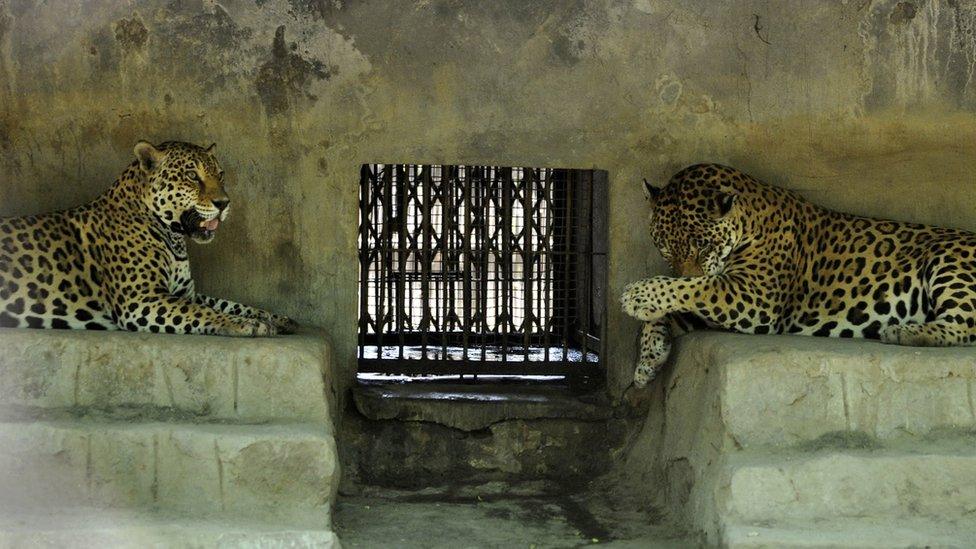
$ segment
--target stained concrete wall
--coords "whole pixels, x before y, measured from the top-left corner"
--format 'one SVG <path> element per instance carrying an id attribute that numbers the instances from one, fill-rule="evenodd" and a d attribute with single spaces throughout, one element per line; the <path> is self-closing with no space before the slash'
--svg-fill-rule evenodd
<path id="1" fill-rule="evenodd" d="M 330 329 L 338 355 L 352 371 L 355 338 L 357 185 L 359 163 L 374 161 L 477 163 L 603 168 L 611 180 L 611 291 L 616 295 L 628 281 L 665 268 L 646 235 L 640 177 L 662 182 L 681 166 L 702 160 L 726 162 L 830 206 L 867 214 L 976 229 L 973 159 L 976 155 L 976 4 L 962 0 L 726 1 L 699 0 L 485 1 L 435 0 L 128 0 L 0 0 L 0 214 L 19 214 L 72 205 L 91 198 L 105 188 L 128 161 L 136 139 L 216 141 L 234 200 L 234 214 L 215 245 L 192 250 L 200 287 L 212 293 L 262 305 Z M 637 325 L 611 305 L 610 388 L 616 393 L 629 383 Z"/>

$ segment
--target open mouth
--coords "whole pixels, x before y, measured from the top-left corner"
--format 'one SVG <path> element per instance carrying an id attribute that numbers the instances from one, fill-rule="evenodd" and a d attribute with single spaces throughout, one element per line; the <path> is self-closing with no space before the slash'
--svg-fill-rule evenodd
<path id="1" fill-rule="evenodd" d="M 196 240 L 208 240 L 212 238 L 219 227 L 220 223 L 219 218 L 215 217 L 211 219 L 204 219 L 194 210 L 188 210 L 182 215 L 180 220 L 184 234 Z"/>
<path id="2" fill-rule="evenodd" d="M 212 218 L 214 219 L 200 221 L 197 230 L 193 233 L 203 238 L 211 238 L 219 226 L 220 222 L 218 218 Z"/>

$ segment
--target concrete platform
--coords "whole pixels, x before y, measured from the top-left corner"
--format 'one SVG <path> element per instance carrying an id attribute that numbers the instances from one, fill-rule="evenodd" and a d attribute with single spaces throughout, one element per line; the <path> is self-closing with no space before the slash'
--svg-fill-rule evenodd
<path id="1" fill-rule="evenodd" d="M 692 369 L 711 370 L 720 377 L 721 420 L 728 434 L 740 446 L 797 444 L 836 431 L 858 431 L 880 439 L 925 434 L 938 427 L 976 428 L 976 407 L 973 394 L 976 383 L 976 348 L 918 348 L 887 345 L 874 341 L 782 336 L 746 336 L 722 333 L 693 333 L 682 339 L 675 354 L 676 374 Z"/>
<path id="2" fill-rule="evenodd" d="M 739 525 L 728 528 L 723 534 L 723 544 L 730 549 L 769 549 L 792 548 L 815 549 L 839 549 L 856 547 L 862 549 L 894 549 L 947 548 L 970 549 L 976 539 L 976 530 L 973 526 L 959 523 L 901 519 L 896 521 L 864 518 L 860 519 L 832 519 L 828 521 L 799 523 L 780 523 L 774 526 L 760 524 L 754 525 Z"/>
<path id="3" fill-rule="evenodd" d="M 329 424 L 336 411 L 329 408 L 336 400 L 331 393 L 332 384 L 331 351 L 322 334 L 307 334 L 269 338 L 241 338 L 108 332 L 55 331 L 0 329 L 0 406 L 39 408 L 165 408 L 214 419 L 242 422 L 285 420 L 303 420 Z"/>
<path id="4" fill-rule="evenodd" d="M 756 451 L 731 453 L 726 466 L 728 485 L 722 482 L 720 508 L 725 522 L 802 521 L 819 521 L 870 516 L 892 519 L 927 518 L 940 521 L 976 518 L 976 436 L 947 441 L 930 441 L 925 448 L 825 451 L 810 454 L 801 450 L 781 453 Z"/>
<path id="5" fill-rule="evenodd" d="M 72 504 L 128 509 L 155 508 L 212 516 L 246 516 L 293 526 L 327 528 L 338 479 L 335 442 L 327 428 L 302 424 L 246 425 L 202 425 L 65 420 L 22 423 L 0 423 L 0 504 L 30 508 Z"/>
<path id="6" fill-rule="evenodd" d="M 916 534 L 892 538 L 894 545 L 952 545 L 976 530 L 976 410 L 973 403 L 976 357 L 975 348 L 928 349 L 892 346 L 870 341 L 697 332 L 677 340 L 671 365 L 645 396 L 653 404 L 647 421 L 621 468 L 623 482 L 644 486 L 650 502 L 668 511 L 673 520 L 714 544 L 737 546 L 861 547 L 883 538 L 870 538 L 880 524 L 903 524 Z M 812 536 L 807 543 L 803 534 L 836 524 L 846 525 L 836 536 Z"/>
<path id="7" fill-rule="evenodd" d="M 138 547 L 302 546 L 331 547 L 338 543 L 331 529 L 331 514 L 339 482 L 339 464 L 332 419 L 335 415 L 329 346 L 319 333 L 259 339 L 68 331 L 0 330 L 0 505 L 0 547 L 41 546 Z"/>
<path id="8" fill-rule="evenodd" d="M 0 547 L 60 548 L 99 549 L 110 547 L 120 549 L 167 548 L 177 547 L 210 548 L 247 548 L 278 549 L 293 548 L 338 549 L 340 544 L 336 535 L 331 531 L 320 529 L 287 529 L 273 523 L 262 523 L 254 520 L 206 519 L 155 512 L 111 511 L 95 508 L 57 508 L 44 511 L 0 510 Z"/>

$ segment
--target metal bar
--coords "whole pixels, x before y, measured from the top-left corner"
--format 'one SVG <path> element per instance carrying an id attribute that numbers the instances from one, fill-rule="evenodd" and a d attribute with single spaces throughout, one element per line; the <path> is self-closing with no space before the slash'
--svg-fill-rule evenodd
<path id="1" fill-rule="evenodd" d="M 564 290 L 560 296 L 563 301 L 564 309 L 561 313 L 563 327 L 562 353 L 563 360 L 568 354 L 572 320 L 570 312 L 571 307 L 570 288 L 571 273 L 573 265 L 572 259 L 573 233 L 574 224 L 573 213 L 573 203 L 575 180 L 573 172 L 567 172 L 565 203 L 565 228 L 563 258 L 564 267 L 563 271 L 564 283 Z"/>
<path id="2" fill-rule="evenodd" d="M 554 222 L 550 214 L 553 209 L 553 194 L 554 170 L 545 170 L 546 180 L 542 188 L 544 202 L 547 206 L 545 222 L 545 237 L 542 242 L 546 249 L 545 293 L 546 299 L 544 313 L 545 325 L 541 326 L 544 337 L 543 345 L 545 349 L 544 363 L 549 364 L 551 347 L 550 343 L 551 327 L 554 306 L 553 287 L 553 246 Z"/>
<path id="3" fill-rule="evenodd" d="M 365 349 L 365 337 L 368 330 L 369 315 L 368 296 L 369 267 L 370 263 L 369 258 L 369 228 L 371 224 L 371 219 L 369 213 L 369 200 L 370 190 L 373 183 L 373 172 L 369 164 L 363 164 L 360 172 L 359 237 L 360 242 L 359 255 L 360 267 L 359 296 L 359 330 L 357 346 L 357 356 L 362 359 Z"/>
<path id="4" fill-rule="evenodd" d="M 487 334 L 490 330 L 488 322 L 488 285 L 490 273 L 489 269 L 491 254 L 488 241 L 490 202 L 489 195 L 491 191 L 489 167 L 481 167 L 481 187 L 484 194 L 481 201 L 482 210 L 480 243 L 482 252 L 481 262 L 480 299 L 479 307 L 483 320 L 483 332 Z M 484 342 L 481 347 L 481 361 L 487 360 L 487 349 Z"/>
<path id="5" fill-rule="evenodd" d="M 463 245 L 464 263 L 463 286 L 463 313 L 464 317 L 463 328 L 463 356 L 469 360 L 470 347 L 469 346 L 473 320 L 472 307 L 472 259 L 473 247 L 471 236 L 473 230 L 472 223 L 472 196 L 471 187 L 472 181 L 470 168 L 465 167 L 464 172 L 464 182 L 462 190 L 462 202 L 464 206 Z"/>
<path id="6" fill-rule="evenodd" d="M 390 198 L 392 183 L 392 171 L 385 168 L 382 173 L 380 195 L 379 199 L 375 201 L 376 207 L 376 218 L 381 219 L 381 226 L 378 231 L 377 246 L 379 262 L 379 276 L 376 282 L 376 302 L 377 306 L 376 315 L 377 332 L 379 336 L 379 356 L 382 356 L 383 348 L 383 337 L 386 331 L 386 289 L 389 283 L 388 273 L 392 271 L 392 266 L 388 260 L 388 253 L 385 249 L 390 237 Z"/>
<path id="7" fill-rule="evenodd" d="M 442 357 L 446 357 L 447 353 L 448 339 L 447 335 L 450 330 L 450 305 L 453 301 L 453 281 L 449 275 L 451 266 L 453 262 L 453 248 L 451 244 L 453 240 L 453 233 L 450 225 L 455 223 L 452 207 L 453 185 L 450 176 L 451 166 L 442 166 L 440 171 L 441 221 L 441 271 L 443 275 L 441 285 L 444 300 L 440 326 L 442 349 Z"/>
<path id="8" fill-rule="evenodd" d="M 431 207 L 430 198 L 430 174 L 429 167 L 420 167 L 420 171 L 416 176 L 422 189 L 422 219 L 421 224 L 422 228 L 421 261 L 422 276 L 421 281 L 421 316 L 420 328 L 422 336 L 423 358 L 427 359 L 428 334 L 430 325 L 430 299 L 429 292 L 430 288 L 431 256 L 431 220 L 430 211 Z"/>
<path id="9" fill-rule="evenodd" d="M 581 297 L 583 302 L 583 313 L 577 320 L 581 324 L 582 334 L 580 341 L 584 362 L 588 359 L 589 351 L 589 345 L 588 336 L 592 325 L 591 310 L 592 288 L 592 229 L 593 215 L 592 200 L 593 194 L 592 171 L 587 171 L 585 181 L 587 188 L 580 195 L 587 197 L 582 205 L 583 210 L 580 214 L 580 219 L 587 221 L 582 225 L 581 236 L 582 252 L 576 265 L 583 265 L 583 292 Z"/>
<path id="10" fill-rule="evenodd" d="M 407 217 L 408 203 L 406 187 L 408 183 L 405 170 L 401 167 L 397 167 L 395 174 L 396 184 L 395 189 L 397 204 L 396 214 L 397 240 L 397 251 L 396 284 L 397 288 L 396 309 L 396 322 L 398 337 L 398 355 L 400 359 L 404 359 L 404 335 L 405 329 L 404 320 L 407 316 L 406 299 L 406 277 L 407 251 L 406 234 L 408 230 L 408 221 Z"/>
<path id="11" fill-rule="evenodd" d="M 533 220 L 536 216 L 533 206 L 532 195 L 532 185 L 534 177 L 533 169 L 529 168 L 523 171 L 522 184 L 523 191 L 522 198 L 522 209 L 524 218 L 523 227 L 523 243 L 522 258 L 524 300 L 523 305 L 523 345 L 524 359 L 528 361 L 531 336 L 533 332 L 533 318 L 534 304 L 532 290 L 534 266 L 534 258 L 532 254 Z"/>
<path id="12" fill-rule="evenodd" d="M 499 169 L 501 197 L 502 247 L 500 258 L 501 266 L 501 292 L 500 300 L 502 308 L 501 320 L 502 324 L 502 355 L 507 361 L 509 346 L 509 332 L 513 317 L 512 306 L 512 287 L 513 273 L 511 255 L 511 246 L 513 217 L 512 194 L 513 184 L 511 168 Z"/>

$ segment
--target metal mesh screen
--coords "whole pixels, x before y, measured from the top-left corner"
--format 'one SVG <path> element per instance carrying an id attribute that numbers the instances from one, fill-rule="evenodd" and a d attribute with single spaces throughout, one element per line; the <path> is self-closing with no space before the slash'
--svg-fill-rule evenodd
<path id="1" fill-rule="evenodd" d="M 532 374 L 593 375 L 599 365 L 606 267 L 605 173 L 592 171 L 482 166 L 370 164 L 362 166 L 360 194 L 360 270 L 359 363 L 361 372 L 424 374 Z"/>

